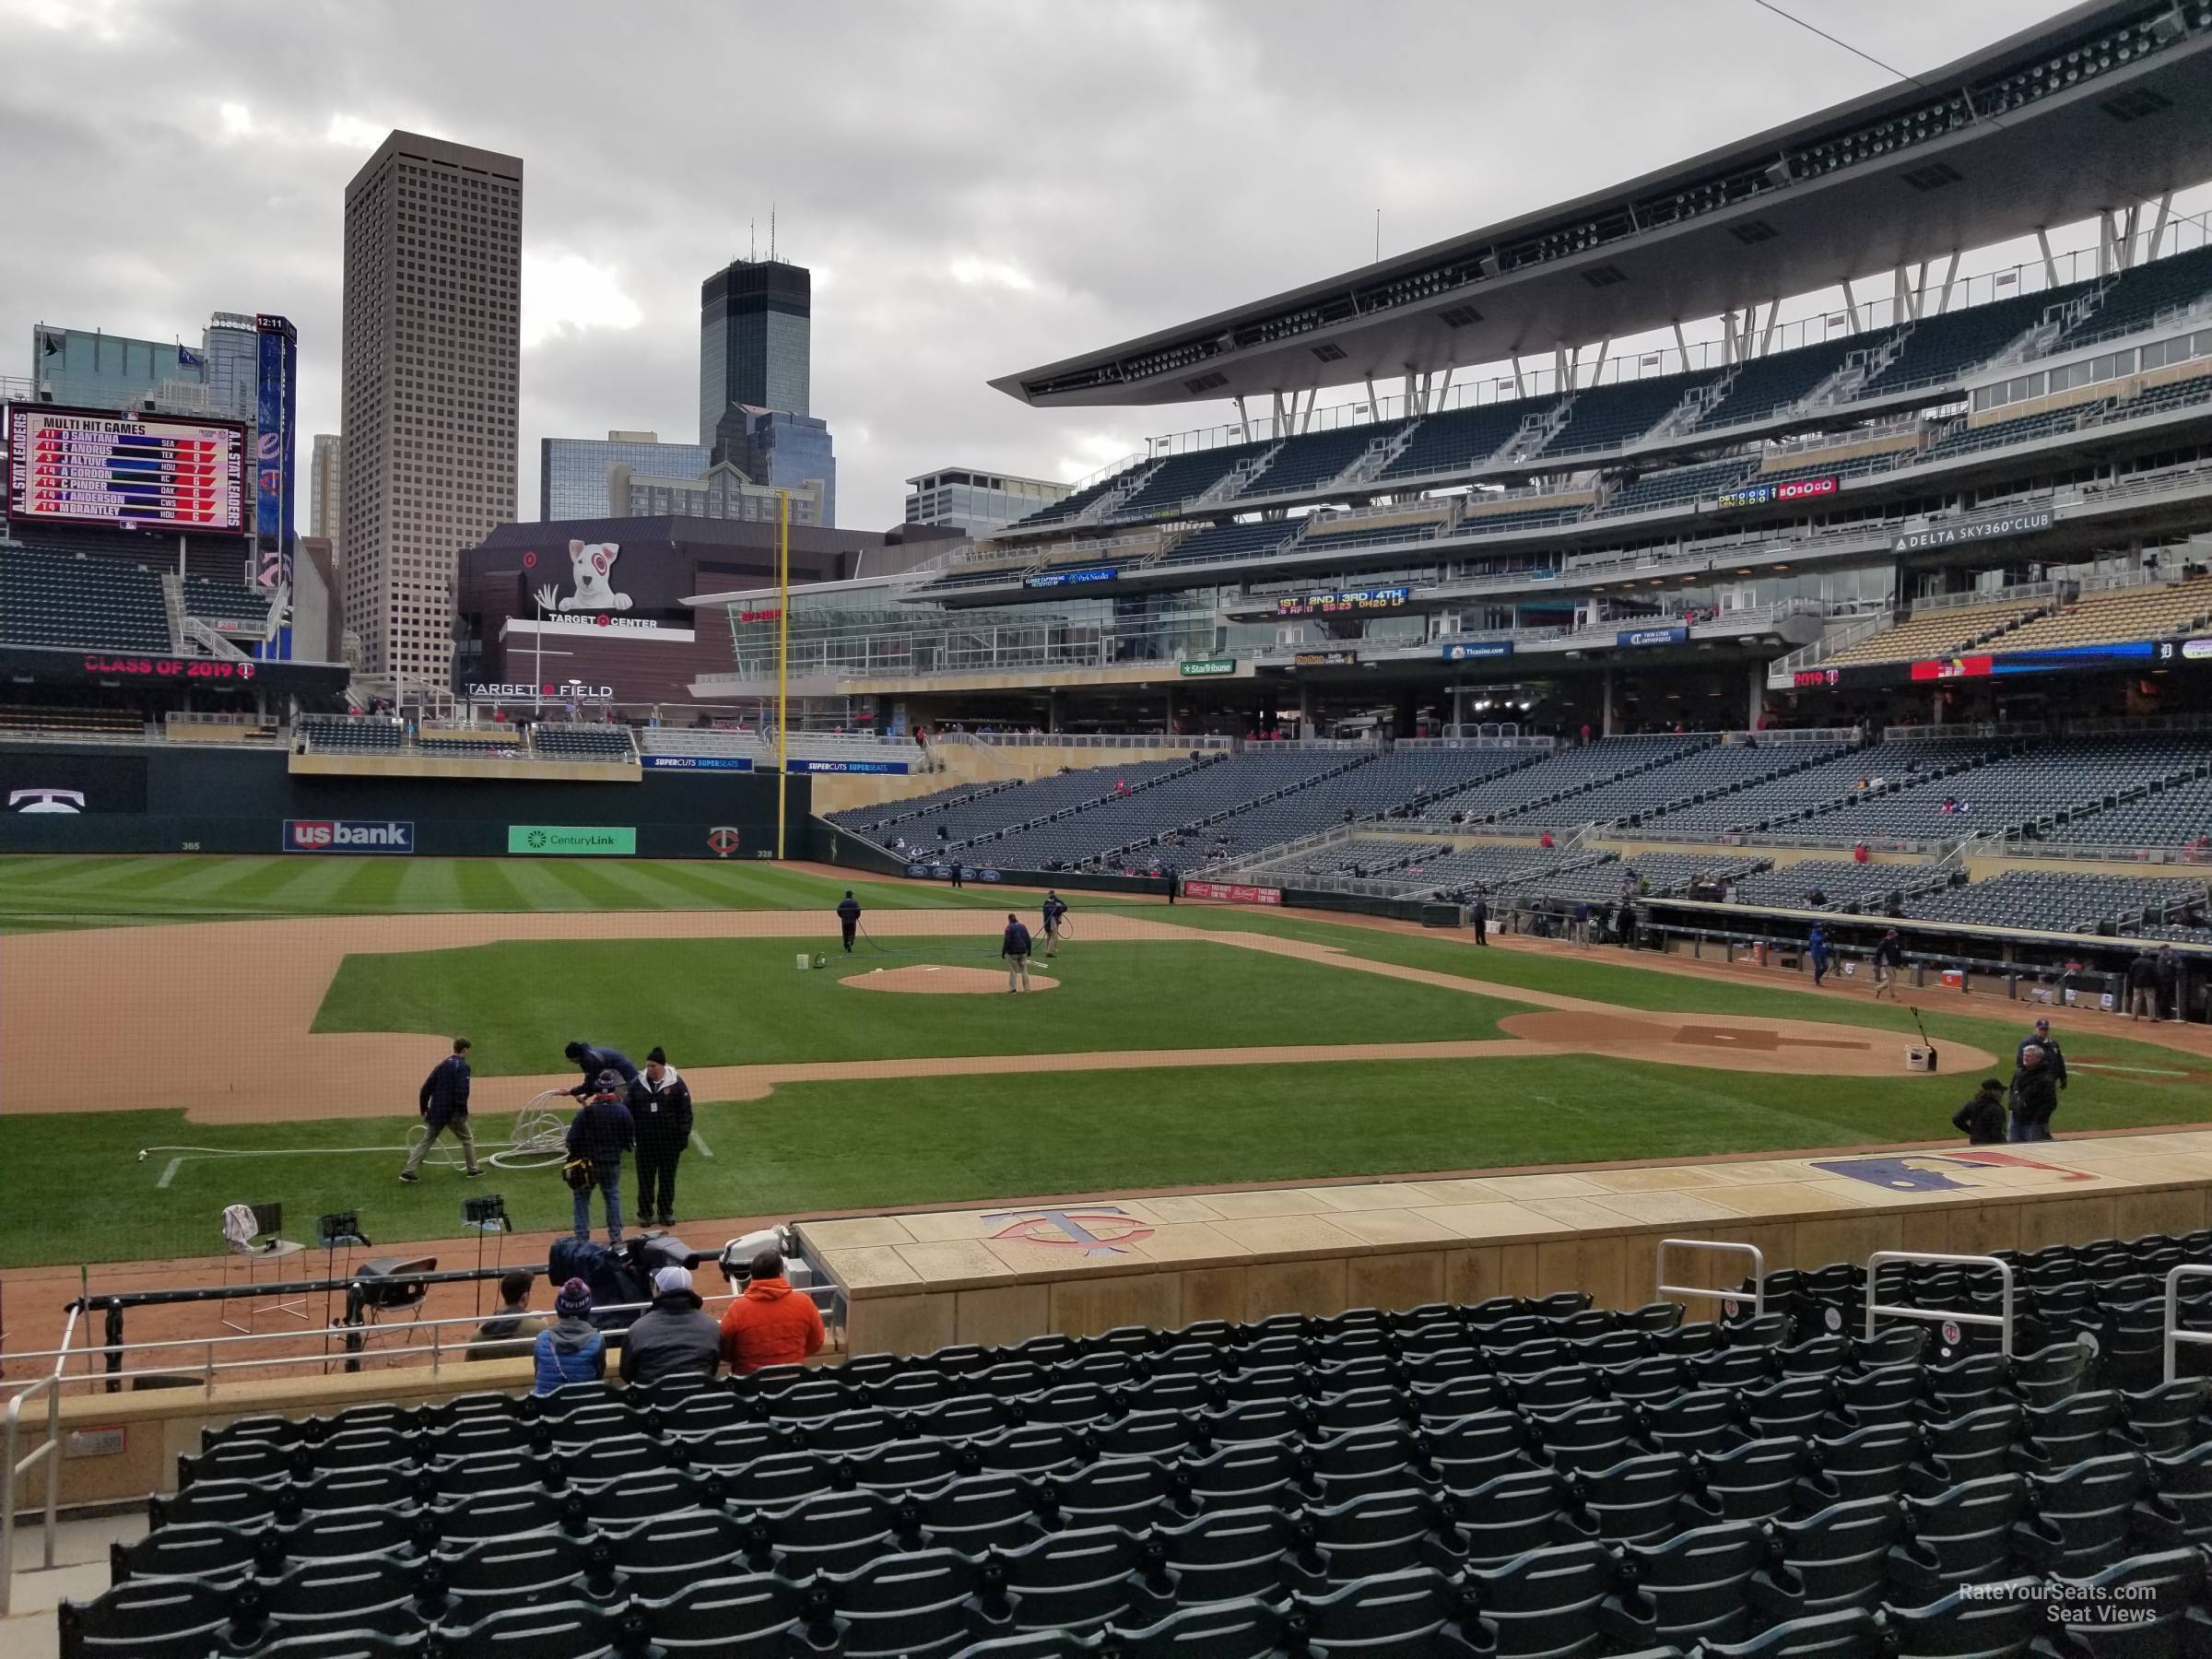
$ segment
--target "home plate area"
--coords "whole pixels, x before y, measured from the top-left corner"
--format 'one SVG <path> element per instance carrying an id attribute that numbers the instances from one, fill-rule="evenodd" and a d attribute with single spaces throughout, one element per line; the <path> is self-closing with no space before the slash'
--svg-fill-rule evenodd
<path id="1" fill-rule="evenodd" d="M 920 994 L 965 994 L 995 992 L 1003 994 L 1007 990 L 1006 971 L 969 967 L 915 964 L 851 975 L 839 982 L 845 987 L 864 990 Z M 1032 971 L 1027 982 L 1032 992 L 1057 989 L 1060 981 Z"/>

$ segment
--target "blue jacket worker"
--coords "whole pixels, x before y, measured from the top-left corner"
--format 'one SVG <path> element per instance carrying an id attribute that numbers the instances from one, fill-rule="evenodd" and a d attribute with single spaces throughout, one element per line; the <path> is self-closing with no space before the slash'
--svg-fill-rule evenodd
<path id="1" fill-rule="evenodd" d="M 590 1239 L 590 1194 L 594 1186 L 603 1194 L 609 1244 L 620 1243 L 623 1221 L 619 1198 L 622 1159 L 635 1142 L 634 1120 L 624 1101 L 629 1089 L 619 1073 L 610 1069 L 598 1076 L 591 1097 L 572 1120 L 565 1139 L 571 1158 L 587 1159 L 591 1167 L 591 1181 L 573 1189 L 573 1234 L 580 1241 Z"/>
<path id="2" fill-rule="evenodd" d="M 863 912 L 852 890 L 848 889 L 835 909 L 840 923 L 843 949 L 848 955 L 853 951 L 857 925 Z"/>
<path id="3" fill-rule="evenodd" d="M 420 1164 L 441 1134 L 450 1132 L 464 1152 L 465 1176 L 473 1179 L 481 1175 L 467 1114 L 472 1076 L 467 1057 L 471 1045 L 468 1038 L 454 1038 L 450 1054 L 434 1066 L 418 1091 L 418 1113 L 425 1125 L 424 1137 L 414 1145 L 398 1178 L 404 1182 L 418 1182 Z"/>
<path id="4" fill-rule="evenodd" d="M 668 1065 L 664 1049 L 656 1045 L 648 1054 L 644 1074 L 631 1090 L 629 1104 L 635 1127 L 639 1182 L 637 1214 L 640 1225 L 655 1224 L 665 1228 L 674 1226 L 675 1182 L 677 1163 L 689 1140 L 694 1124 L 690 1089 L 674 1066 Z"/>
<path id="5" fill-rule="evenodd" d="M 1030 934 L 1016 914 L 1008 913 L 1002 939 L 1001 956 L 1007 961 L 1010 994 L 1029 988 L 1029 966 L 1032 942 Z"/>
<path id="6" fill-rule="evenodd" d="M 568 1384 L 603 1380 L 606 1369 L 606 1337 L 591 1321 L 593 1299 L 583 1279 L 571 1277 L 562 1287 L 556 1300 L 556 1324 L 537 1335 L 534 1345 L 535 1376 L 534 1394 L 546 1394 Z"/>
<path id="7" fill-rule="evenodd" d="M 1828 971 L 1830 954 L 1830 947 L 1823 927 L 1816 924 L 1811 932 L 1807 947 L 1807 954 L 1813 967 L 1814 982 L 1817 987 L 1822 982 Z"/>
<path id="8" fill-rule="evenodd" d="M 591 1095 L 602 1073 L 611 1070 L 617 1073 L 626 1086 L 636 1082 L 640 1075 L 637 1066 L 619 1050 L 571 1041 L 563 1050 L 566 1057 L 580 1067 L 583 1078 L 579 1086 L 568 1091 L 573 1098 L 583 1099 Z"/>

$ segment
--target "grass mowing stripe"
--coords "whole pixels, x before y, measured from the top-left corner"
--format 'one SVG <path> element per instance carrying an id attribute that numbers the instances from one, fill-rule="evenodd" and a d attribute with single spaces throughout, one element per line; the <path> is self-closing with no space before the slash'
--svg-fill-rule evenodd
<path id="1" fill-rule="evenodd" d="M 618 911 L 665 907 L 650 902 L 643 894 L 612 874 L 612 860 L 606 863 L 585 859 L 558 859 L 548 861 L 547 866 L 555 878 L 574 891 L 582 901 L 582 908 L 597 911 Z"/>
<path id="2" fill-rule="evenodd" d="M 453 861 L 453 873 L 461 908 L 473 912 L 520 912 L 533 908 L 512 877 L 507 864 L 500 860 Z"/>

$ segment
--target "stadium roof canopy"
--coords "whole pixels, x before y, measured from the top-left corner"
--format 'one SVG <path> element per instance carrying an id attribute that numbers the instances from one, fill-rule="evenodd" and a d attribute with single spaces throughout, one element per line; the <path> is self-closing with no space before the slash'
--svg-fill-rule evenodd
<path id="1" fill-rule="evenodd" d="M 2212 1 L 2089 0 L 2039 26 L 1921 76 L 1601 192 L 1140 338 L 991 382 L 1033 406 L 1145 405 L 1283 393 L 1434 371 L 1597 342 L 1733 312 L 2147 204 L 2212 175 Z"/>

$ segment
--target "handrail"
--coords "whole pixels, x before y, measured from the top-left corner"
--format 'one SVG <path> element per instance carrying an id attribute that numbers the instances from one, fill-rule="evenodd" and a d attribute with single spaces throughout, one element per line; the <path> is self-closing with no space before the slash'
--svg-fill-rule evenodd
<path id="1" fill-rule="evenodd" d="M 18 1483 L 43 1463 L 44 1468 L 41 1569 L 52 1571 L 56 1564 L 56 1535 L 60 1453 L 59 1426 L 60 1385 L 78 1313 L 73 1306 L 65 1324 L 62 1346 L 52 1371 L 17 1392 L 7 1402 L 4 1432 L 0 1432 L 0 1461 L 6 1464 L 5 1486 L 0 1488 L 0 1619 L 8 1616 L 11 1606 Z M 41 1394 L 46 1395 L 46 1430 L 41 1444 L 19 1459 L 18 1450 L 20 1418 L 25 1403 Z"/>
<path id="2" fill-rule="evenodd" d="M 2180 1343 L 2212 1345 L 2212 1332 L 2183 1331 L 2178 1324 L 2180 1281 L 2185 1277 L 2212 1277 L 2212 1265 L 2186 1262 L 2172 1268 L 2167 1276 L 2164 1301 L 2164 1324 L 2162 1341 L 2163 1382 L 2170 1383 L 2176 1380 L 2177 1347 Z M 0 1599 L 0 1612 L 5 1612 L 5 1601 Z"/>
<path id="3" fill-rule="evenodd" d="M 1982 1254 L 1956 1254 L 1906 1251 L 1876 1251 L 1868 1259 L 1865 1336 L 1875 1336 L 1877 1315 L 1919 1321 L 1999 1327 L 2001 1352 L 2008 1358 L 2013 1354 L 2014 1315 L 2014 1278 L 2011 1265 L 1996 1256 Z M 1876 1300 L 1877 1274 L 1881 1265 L 1888 1262 L 1995 1267 L 2001 1277 L 2001 1311 L 1996 1316 L 1966 1311 L 1882 1305 Z"/>
<path id="4" fill-rule="evenodd" d="M 1759 1247 L 1747 1243 L 1669 1238 L 1659 1241 L 1655 1254 L 1655 1291 L 1660 1296 L 1686 1296 L 1726 1301 L 1738 1300 L 1735 1292 L 1696 1287 L 1677 1286 L 1666 1283 L 1666 1253 L 1671 1248 L 1748 1254 L 1752 1258 L 1753 1315 L 1758 1318 L 1765 1312 L 1764 1256 Z"/>

